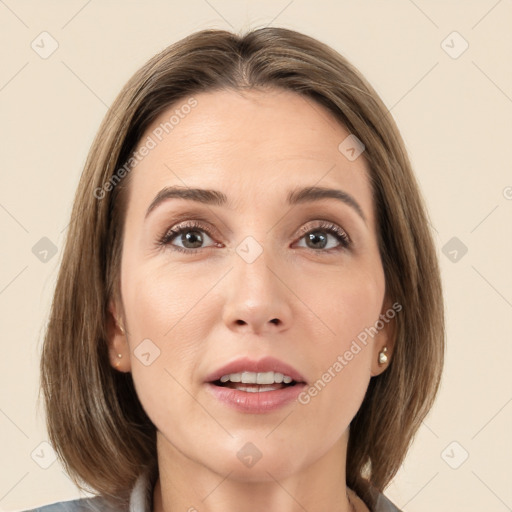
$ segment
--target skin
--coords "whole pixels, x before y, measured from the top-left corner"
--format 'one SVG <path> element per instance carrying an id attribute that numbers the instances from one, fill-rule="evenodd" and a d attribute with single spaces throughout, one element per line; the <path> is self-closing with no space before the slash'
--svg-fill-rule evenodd
<path id="1" fill-rule="evenodd" d="M 121 303 L 110 303 L 110 359 L 119 371 L 132 373 L 139 399 L 156 428 L 160 477 L 154 489 L 154 511 L 193 510 L 218 512 L 351 510 L 347 493 L 358 511 L 368 509 L 345 485 L 345 461 L 350 422 L 359 408 L 371 378 L 387 368 L 378 364 L 378 352 L 386 345 L 391 357 L 393 345 L 393 323 L 389 323 L 306 405 L 294 402 L 267 414 L 240 413 L 215 400 L 205 388 L 204 379 L 210 372 L 243 355 L 257 360 L 269 354 L 295 367 L 310 384 L 318 380 L 365 328 L 372 326 L 391 305 L 385 296 L 385 278 L 378 249 L 373 200 L 364 156 L 350 162 L 337 147 L 350 134 L 322 107 L 290 91 L 209 92 L 195 95 L 198 105 L 132 170 L 121 263 Z M 172 250 L 173 245 L 161 246 L 157 242 L 169 228 L 200 217 L 211 233 L 202 232 L 203 246 L 188 255 Z M 227 206 L 206 205 L 179 198 L 165 200 L 145 218 L 146 211 L 160 189 L 174 185 L 217 189 L 228 196 Z M 349 205 L 331 198 L 290 207 L 284 202 L 289 189 L 307 186 L 322 186 L 346 191 L 359 203 L 366 221 Z M 332 234 L 319 230 L 327 238 L 328 248 L 307 245 L 305 233 L 316 229 L 321 219 L 332 222 L 348 233 L 353 245 L 345 249 Z M 240 257 L 235 248 L 249 235 L 264 249 L 252 264 Z M 161 354 L 147 367 L 133 353 L 144 339 L 150 339 Z M 250 468 L 241 463 L 236 453 L 249 441 L 261 451 L 262 458 Z M 142 141 L 174 112 L 175 104 L 150 126 Z M 190 248 L 179 234 L 171 244 Z M 175 214 L 187 213 L 176 222 Z"/>

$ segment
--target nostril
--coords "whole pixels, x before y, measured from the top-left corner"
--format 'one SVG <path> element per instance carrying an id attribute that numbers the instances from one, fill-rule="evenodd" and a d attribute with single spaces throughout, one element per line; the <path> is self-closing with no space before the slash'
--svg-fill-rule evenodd
<path id="1" fill-rule="evenodd" d="M 237 321 L 236 319 L 236 324 L 239 325 L 245 325 L 246 322 L 240 319 L 238 319 Z"/>

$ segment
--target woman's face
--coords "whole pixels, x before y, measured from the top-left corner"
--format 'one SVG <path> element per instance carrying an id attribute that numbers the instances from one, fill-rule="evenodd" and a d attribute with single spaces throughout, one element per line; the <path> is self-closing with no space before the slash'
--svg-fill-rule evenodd
<path id="1" fill-rule="evenodd" d="M 371 377 L 383 370 L 377 365 L 378 350 L 390 342 L 390 322 L 377 322 L 390 306 L 385 301 L 385 281 L 378 248 L 372 196 L 364 155 L 343 127 L 321 106 L 289 91 L 251 91 L 242 94 L 232 91 L 203 93 L 174 105 L 153 122 L 138 146 L 140 161 L 132 170 L 121 263 L 121 303 L 110 308 L 125 326 L 128 335 L 116 331 L 111 340 L 112 363 L 122 353 L 120 371 L 131 371 L 140 401 L 158 431 L 159 449 L 186 458 L 225 476 L 230 471 L 233 478 L 266 480 L 292 474 L 331 454 L 342 457 L 348 426 L 361 404 Z"/>

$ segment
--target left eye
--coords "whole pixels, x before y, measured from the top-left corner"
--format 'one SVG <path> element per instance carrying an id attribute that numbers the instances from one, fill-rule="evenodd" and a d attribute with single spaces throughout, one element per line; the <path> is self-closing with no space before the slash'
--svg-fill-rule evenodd
<path id="1" fill-rule="evenodd" d="M 314 250 L 326 250 L 333 249 L 340 246 L 347 248 L 349 245 L 349 241 L 348 237 L 344 232 L 334 228 L 316 228 L 303 235 L 300 240 L 305 240 L 305 247 Z"/>

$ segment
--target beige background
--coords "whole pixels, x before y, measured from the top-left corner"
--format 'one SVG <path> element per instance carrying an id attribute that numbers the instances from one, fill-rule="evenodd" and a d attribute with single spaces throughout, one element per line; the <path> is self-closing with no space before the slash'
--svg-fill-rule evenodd
<path id="1" fill-rule="evenodd" d="M 79 496 L 46 445 L 43 411 L 37 405 L 39 352 L 74 191 L 91 141 L 109 105 L 130 75 L 156 52 L 193 31 L 209 27 L 242 30 L 270 24 L 300 30 L 329 44 L 350 59 L 372 83 L 387 104 L 401 129 L 430 210 L 442 267 L 446 298 L 448 347 L 446 369 L 439 399 L 417 436 L 402 469 L 386 493 L 405 512 L 441 510 L 501 512 L 512 510 L 511 462 L 512 448 L 512 378 L 509 370 L 512 352 L 512 121 L 512 4 L 510 0 L 450 1 L 403 0 L 362 2 L 286 0 L 257 2 L 226 0 L 127 2 L 74 0 L 65 2 L 0 0 L 0 107 L 1 111 L 0 220 L 1 237 L 0 304 L 2 342 L 0 418 L 0 510 L 15 510 Z M 469 249 L 464 256 L 457 246 L 446 245 L 454 236 Z M 44 60 L 39 53 L 51 50 L 52 38 L 58 43 L 58 49 Z M 40 252 L 49 246 L 45 236 L 56 246 L 57 254 Z M 52 36 L 38 36 L 45 30 Z"/>

